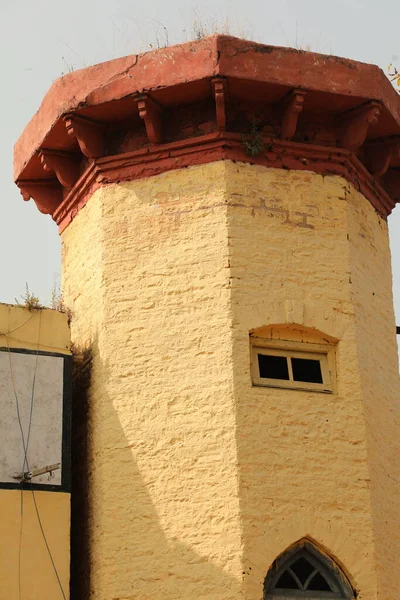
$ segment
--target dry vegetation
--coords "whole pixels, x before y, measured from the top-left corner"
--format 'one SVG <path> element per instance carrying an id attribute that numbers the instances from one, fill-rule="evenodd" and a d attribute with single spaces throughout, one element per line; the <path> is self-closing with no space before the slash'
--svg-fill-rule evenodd
<path id="1" fill-rule="evenodd" d="M 393 64 L 389 64 L 388 69 L 388 76 L 393 85 L 393 86 L 400 94 L 400 73 L 397 69 Z"/>

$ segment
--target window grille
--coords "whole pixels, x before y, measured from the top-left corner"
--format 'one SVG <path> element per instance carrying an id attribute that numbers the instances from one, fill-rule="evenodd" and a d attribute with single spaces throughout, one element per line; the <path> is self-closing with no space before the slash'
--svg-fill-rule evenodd
<path id="1" fill-rule="evenodd" d="M 330 600 L 342 598 L 349 599 L 355 598 L 354 593 L 347 579 L 336 564 L 325 555 L 321 553 L 309 542 L 303 542 L 283 554 L 275 561 L 267 575 L 264 586 L 264 600 L 290 600 L 294 598 L 316 600 Z"/>

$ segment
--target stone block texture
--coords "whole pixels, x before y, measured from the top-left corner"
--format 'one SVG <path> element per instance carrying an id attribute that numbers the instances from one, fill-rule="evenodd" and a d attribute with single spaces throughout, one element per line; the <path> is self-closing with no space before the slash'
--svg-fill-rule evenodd
<path id="1" fill-rule="evenodd" d="M 73 310 L 72 343 L 93 353 L 86 424 L 88 439 L 86 501 L 88 512 L 88 565 L 83 576 L 90 579 L 91 598 L 105 600 L 237 600 L 261 600 L 266 573 L 277 556 L 297 540 L 307 537 L 333 557 L 347 575 L 360 600 L 392 600 L 398 596 L 397 569 L 400 548 L 399 517 L 399 383 L 387 224 L 374 210 L 370 203 L 343 178 L 225 161 L 219 161 L 98 189 L 63 233 L 63 292 L 65 304 Z M 337 385 L 333 394 L 255 387 L 251 386 L 249 333 L 263 327 L 270 337 L 309 341 L 326 339 L 335 344 Z"/>

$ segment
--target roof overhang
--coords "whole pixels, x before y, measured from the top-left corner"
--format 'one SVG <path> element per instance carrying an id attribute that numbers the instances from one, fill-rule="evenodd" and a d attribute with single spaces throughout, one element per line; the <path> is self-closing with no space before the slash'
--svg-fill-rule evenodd
<path id="1" fill-rule="evenodd" d="M 336 57 L 254 43 L 220 35 L 198 41 L 114 60 L 65 75 L 54 83 L 15 146 L 14 175 L 25 199 L 33 198 L 42 212 L 51 214 L 61 228 L 65 227 L 96 186 L 118 180 L 146 176 L 166 170 L 219 159 L 234 159 L 276 167 L 312 170 L 324 174 L 336 173 L 350 181 L 364 194 L 383 217 L 387 217 L 400 197 L 400 97 L 378 67 Z"/>

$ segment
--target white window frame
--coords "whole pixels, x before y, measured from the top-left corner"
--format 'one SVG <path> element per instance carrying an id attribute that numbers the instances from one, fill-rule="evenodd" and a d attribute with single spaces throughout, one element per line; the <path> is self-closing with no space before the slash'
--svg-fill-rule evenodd
<path id="1" fill-rule="evenodd" d="M 290 389 L 326 393 L 333 393 L 335 390 L 335 353 L 334 348 L 330 345 L 265 339 L 265 338 L 250 337 L 251 349 L 251 373 L 253 386 L 260 387 L 268 387 Z M 285 380 L 269 378 L 261 378 L 259 371 L 258 354 L 270 356 L 275 356 L 286 357 L 288 366 L 289 380 Z M 294 381 L 291 362 L 291 358 L 318 360 L 320 364 L 323 383 L 304 382 Z"/>

